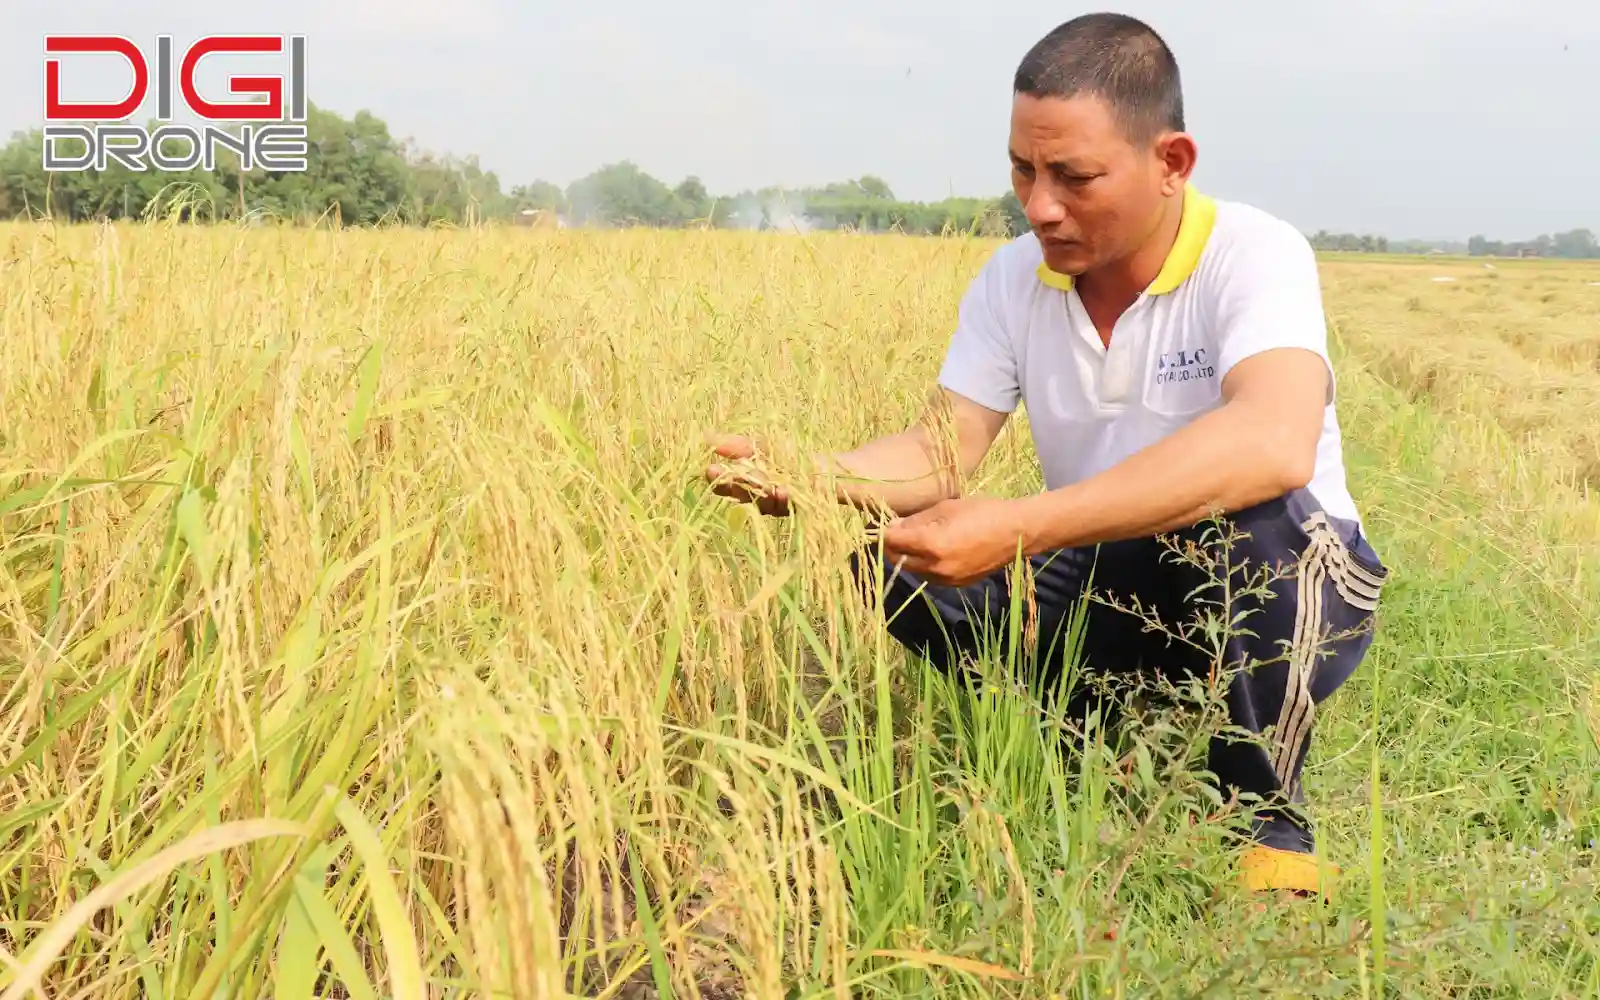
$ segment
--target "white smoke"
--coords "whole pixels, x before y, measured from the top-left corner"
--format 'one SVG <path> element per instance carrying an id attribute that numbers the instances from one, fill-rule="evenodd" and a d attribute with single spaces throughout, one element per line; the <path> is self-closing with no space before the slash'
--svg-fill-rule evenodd
<path id="1" fill-rule="evenodd" d="M 730 227 L 738 229 L 755 231 L 762 230 L 796 233 L 809 233 L 815 228 L 807 214 L 804 199 L 796 193 L 785 192 L 781 193 L 765 193 L 759 196 L 746 195 L 737 199 L 736 206 L 730 216 Z"/>
<path id="2" fill-rule="evenodd" d="M 769 199 L 764 209 L 769 228 L 786 232 L 808 233 L 814 228 L 806 212 L 804 200 L 796 195 L 786 195 L 780 198 L 776 197 Z"/>

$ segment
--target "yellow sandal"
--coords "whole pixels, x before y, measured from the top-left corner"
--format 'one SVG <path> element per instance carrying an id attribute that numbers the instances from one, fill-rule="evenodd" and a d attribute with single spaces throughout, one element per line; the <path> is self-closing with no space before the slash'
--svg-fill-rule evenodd
<path id="1" fill-rule="evenodd" d="M 1314 855 L 1255 845 L 1245 850 L 1239 859 L 1238 866 L 1241 883 L 1249 891 L 1280 891 L 1285 890 L 1299 894 L 1320 896 L 1331 901 L 1334 891 L 1334 885 L 1340 870 L 1336 865 L 1318 860 Z"/>

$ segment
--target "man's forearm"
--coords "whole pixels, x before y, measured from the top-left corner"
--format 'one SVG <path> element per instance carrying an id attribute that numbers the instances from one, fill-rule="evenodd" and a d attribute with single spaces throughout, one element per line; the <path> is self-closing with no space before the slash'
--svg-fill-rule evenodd
<path id="1" fill-rule="evenodd" d="M 889 511 L 900 516 L 908 516 L 958 494 L 959 488 L 955 468 L 938 470 L 927 434 L 922 428 L 917 427 L 877 439 L 846 453 L 816 456 L 817 481 L 826 488 L 831 486 L 841 502 L 870 511 Z"/>
<path id="2" fill-rule="evenodd" d="M 1314 467 L 1315 450 L 1267 415 L 1247 405 L 1230 405 L 1213 412 L 1106 471 L 1082 482 L 1016 501 L 1018 505 L 1018 528 L 1028 555 L 1062 548 L 1155 535 L 1194 525 L 1216 513 L 1233 512 L 1275 498 L 1307 483 Z"/>

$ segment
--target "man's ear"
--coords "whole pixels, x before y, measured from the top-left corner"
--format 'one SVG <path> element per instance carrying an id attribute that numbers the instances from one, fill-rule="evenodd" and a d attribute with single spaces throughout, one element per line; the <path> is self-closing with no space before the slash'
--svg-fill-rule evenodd
<path id="1" fill-rule="evenodd" d="M 1164 135 L 1157 141 L 1156 152 L 1164 170 L 1163 185 L 1163 194 L 1174 195 L 1186 186 L 1194 170 L 1197 160 L 1197 145 L 1193 137 L 1185 132 L 1172 132 Z"/>

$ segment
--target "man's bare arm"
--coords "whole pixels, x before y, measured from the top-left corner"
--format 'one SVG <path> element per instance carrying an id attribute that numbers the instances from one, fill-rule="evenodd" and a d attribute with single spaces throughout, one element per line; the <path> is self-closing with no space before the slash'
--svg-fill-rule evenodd
<path id="1" fill-rule="evenodd" d="M 888 510 L 903 517 L 962 494 L 965 482 L 975 473 L 1009 418 L 1007 413 L 992 410 L 939 386 L 931 395 L 929 404 L 918 421 L 906 430 L 879 438 L 844 453 L 816 457 L 820 478 L 830 481 L 842 502 L 870 510 Z"/>
<path id="2" fill-rule="evenodd" d="M 847 452 L 813 455 L 802 473 L 813 490 L 864 510 L 907 516 L 962 494 L 966 480 L 976 471 L 1006 423 L 1009 414 L 992 410 L 939 386 L 930 396 L 929 403 L 916 423 L 902 431 L 880 437 Z M 790 489 L 766 473 L 739 463 L 759 462 L 760 446 L 751 438 L 737 435 L 716 437 L 711 444 L 718 456 L 730 462 L 714 462 L 706 469 L 706 477 L 718 494 L 757 505 L 766 514 L 785 516 L 790 512 Z"/>
<path id="3" fill-rule="evenodd" d="M 1223 383 L 1225 405 L 1104 472 L 1081 482 L 1017 501 L 1016 527 L 1029 554 L 1065 547 L 1154 535 L 1192 525 L 1216 513 L 1230 513 L 1282 495 L 1309 482 L 1314 472 L 1329 376 L 1323 360 L 1308 350 L 1273 349 L 1240 362 Z"/>

